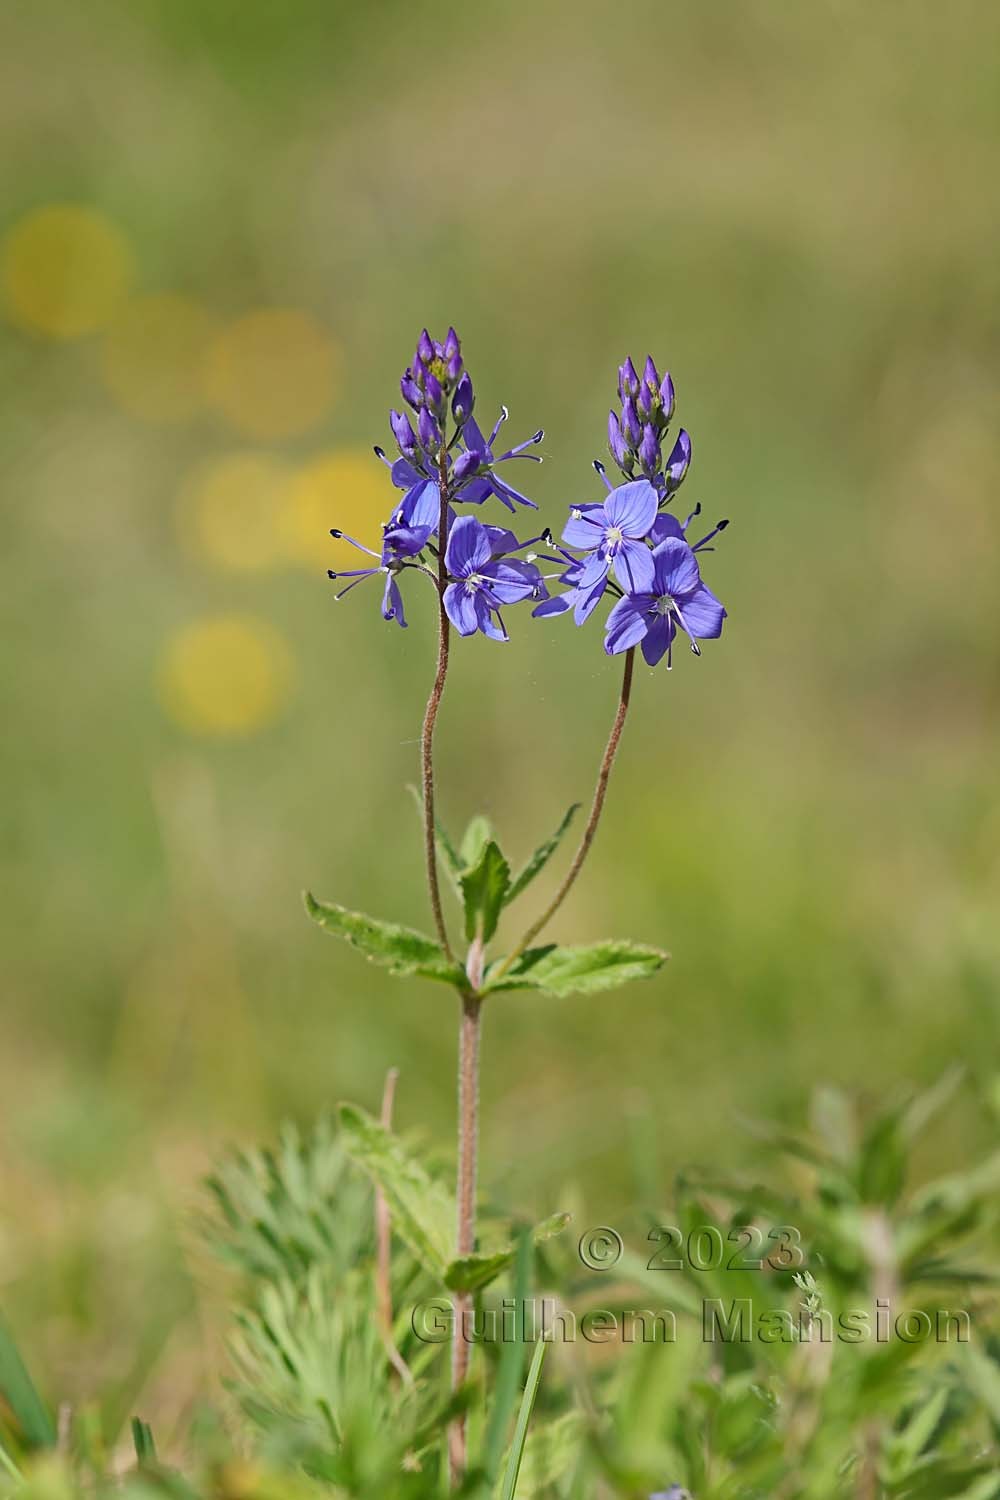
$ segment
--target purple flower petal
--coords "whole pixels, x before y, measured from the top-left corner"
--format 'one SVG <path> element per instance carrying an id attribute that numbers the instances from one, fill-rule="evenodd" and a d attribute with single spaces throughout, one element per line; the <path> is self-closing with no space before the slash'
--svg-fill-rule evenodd
<path id="1" fill-rule="evenodd" d="M 721 635 L 726 610 L 705 584 L 701 583 L 693 592 L 678 602 L 683 624 L 690 635 L 697 638 L 716 638 Z"/>
<path id="2" fill-rule="evenodd" d="M 581 585 L 575 592 L 576 600 L 574 608 L 574 620 L 577 627 L 585 624 L 605 593 L 608 577 L 606 569 L 596 581 L 588 586 Z"/>
<path id="3" fill-rule="evenodd" d="M 691 548 L 686 542 L 677 538 L 669 538 L 654 549 L 652 554 L 655 570 L 655 583 L 653 592 L 659 595 L 668 594 L 673 597 L 683 596 L 692 592 L 698 587 L 700 580 L 697 561 Z"/>
<path id="4" fill-rule="evenodd" d="M 566 612 L 573 607 L 574 593 L 570 592 L 562 595 L 550 597 L 536 607 L 532 612 L 532 617 L 539 618 L 558 615 Z"/>
<path id="5" fill-rule="evenodd" d="M 489 605 L 482 592 L 480 591 L 475 594 L 474 603 L 478 628 L 483 634 L 492 639 L 500 641 L 507 641 L 507 635 L 500 621 L 494 621 Z"/>
<path id="6" fill-rule="evenodd" d="M 563 541 L 569 546 L 590 550 L 596 547 L 601 540 L 608 521 L 604 506 L 599 504 L 586 504 L 573 508 L 562 534 Z"/>
<path id="7" fill-rule="evenodd" d="M 639 479 L 618 487 L 609 494 L 603 508 L 609 525 L 620 529 L 627 537 L 641 538 L 648 534 L 657 514 L 658 496 L 653 486 L 646 479 Z"/>
<path id="8" fill-rule="evenodd" d="M 655 573 L 652 553 L 644 541 L 637 541 L 627 538 L 619 544 L 614 560 L 614 568 L 616 579 L 628 594 L 649 593 L 654 589 Z"/>
<path id="9" fill-rule="evenodd" d="M 686 539 L 685 527 L 673 513 L 666 511 L 658 514 L 650 531 L 650 538 L 655 546 L 669 538 Z"/>
<path id="10" fill-rule="evenodd" d="M 382 615 L 387 622 L 395 618 L 401 627 L 406 628 L 407 623 L 405 618 L 402 597 L 395 576 L 391 574 L 387 577 L 382 606 Z"/>
<path id="11" fill-rule="evenodd" d="M 396 488 L 406 490 L 426 480 L 426 476 L 418 471 L 407 459 L 399 458 L 391 466 L 391 476 L 393 484 Z"/>
<path id="12" fill-rule="evenodd" d="M 483 577 L 488 580 L 490 593 L 499 604 L 513 604 L 533 596 L 541 580 L 539 570 L 531 564 L 519 560 L 503 559 L 486 565 L 481 571 Z"/>
<path id="13" fill-rule="evenodd" d="M 606 654 L 618 654 L 637 644 L 646 634 L 649 623 L 648 612 L 653 601 L 648 596 L 626 596 L 616 603 L 607 620 L 605 646 Z"/>
<path id="14" fill-rule="evenodd" d="M 440 493 L 438 485 L 435 481 L 420 479 L 407 492 L 400 504 L 398 516 L 403 524 L 410 527 L 426 527 L 436 531 L 440 520 Z"/>
<path id="15" fill-rule="evenodd" d="M 446 587 L 443 600 L 446 613 L 461 636 L 471 636 L 480 628 L 476 607 L 477 591 L 469 593 L 464 583 L 454 583 Z"/>
<path id="16" fill-rule="evenodd" d="M 652 618 L 641 646 L 643 657 L 650 667 L 655 666 L 667 651 L 676 632 L 676 628 L 671 617 L 655 614 Z"/>
<path id="17" fill-rule="evenodd" d="M 452 526 L 449 534 L 445 560 L 448 571 L 453 577 L 467 577 L 489 562 L 491 555 L 489 536 L 484 525 L 473 516 L 460 516 Z"/>

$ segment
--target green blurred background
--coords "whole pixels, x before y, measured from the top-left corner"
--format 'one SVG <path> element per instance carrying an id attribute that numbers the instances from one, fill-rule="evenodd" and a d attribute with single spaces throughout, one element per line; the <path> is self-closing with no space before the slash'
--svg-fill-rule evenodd
<path id="1" fill-rule="evenodd" d="M 587 1222 L 621 1222 L 636 1195 L 631 1141 L 644 1114 L 655 1122 L 663 1195 L 680 1163 L 753 1160 L 741 1116 L 798 1118 L 823 1078 L 876 1098 L 966 1060 L 969 1089 L 927 1168 L 983 1145 L 998 1041 L 998 359 L 1000 355 L 1000 9 L 981 3 L 812 3 L 337 4 L 327 0 L 10 0 L 3 6 L 0 447 L 6 504 L 0 649 L 4 686 L 0 1060 L 0 1299 L 48 1386 L 78 1400 L 102 1387 L 177 1422 L 206 1380 L 225 1298 L 189 1230 L 201 1172 L 226 1141 L 253 1139 L 348 1096 L 372 1106 L 388 1064 L 401 1066 L 398 1123 L 447 1144 L 453 1127 L 454 1017 L 448 993 L 389 981 L 307 924 L 299 889 L 426 927 L 412 781 L 434 647 L 431 600 L 411 585 L 409 631 L 383 626 L 373 585 L 333 607 L 331 524 L 373 535 L 393 493 L 371 452 L 420 328 L 459 328 L 483 412 L 507 401 L 513 438 L 545 425 L 545 466 L 529 476 L 548 522 L 600 491 L 589 460 L 600 453 L 619 360 L 649 353 L 672 371 L 696 457 L 681 498 L 734 523 L 705 571 L 731 612 L 724 639 L 667 673 L 642 671 L 597 853 L 558 924 L 564 940 L 626 935 L 666 945 L 674 960 L 655 984 L 558 1006 L 514 993 L 491 1006 L 485 1035 L 484 1180 L 497 1197 L 530 1213 L 574 1206 Z M 522 612 L 504 649 L 478 638 L 458 648 L 438 739 L 442 813 L 454 828 L 483 808 L 519 858 L 590 788 L 618 685 L 599 633 Z"/>

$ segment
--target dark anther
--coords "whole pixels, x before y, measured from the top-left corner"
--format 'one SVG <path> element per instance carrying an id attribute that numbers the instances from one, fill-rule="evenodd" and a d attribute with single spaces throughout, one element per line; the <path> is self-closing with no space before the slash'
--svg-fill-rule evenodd
<path id="1" fill-rule="evenodd" d="M 729 519 L 727 518 L 720 521 L 717 525 L 717 530 L 721 531 L 727 528 L 730 523 Z"/>
<path id="2" fill-rule="evenodd" d="M 328 578 L 332 580 L 336 580 L 338 576 L 337 572 L 331 569 L 327 569 Z"/>
<path id="3" fill-rule="evenodd" d="M 334 528 L 330 528 L 330 534 L 333 538 L 337 539 L 341 539 L 343 535 L 342 531 Z"/>

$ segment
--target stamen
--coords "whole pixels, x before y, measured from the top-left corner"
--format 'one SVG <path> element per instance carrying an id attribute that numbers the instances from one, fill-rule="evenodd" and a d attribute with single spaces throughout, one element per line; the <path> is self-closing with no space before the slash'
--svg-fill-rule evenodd
<path id="1" fill-rule="evenodd" d="M 730 523 L 728 518 L 721 521 L 691 549 L 696 552 L 705 547 L 705 544 L 718 534 L 726 529 Z"/>

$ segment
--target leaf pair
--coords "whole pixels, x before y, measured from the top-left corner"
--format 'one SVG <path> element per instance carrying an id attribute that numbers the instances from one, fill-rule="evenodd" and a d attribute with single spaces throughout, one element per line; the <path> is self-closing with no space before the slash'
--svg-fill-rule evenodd
<path id="1" fill-rule="evenodd" d="M 555 831 L 537 848 L 517 875 L 512 877 L 509 863 L 496 840 L 489 820 L 478 814 L 470 821 L 457 851 L 444 829 L 436 824 L 436 836 L 440 854 L 464 909 L 466 939 L 487 944 L 494 935 L 502 910 L 520 895 L 544 868 L 566 833 L 580 804 L 576 803 L 570 806 Z"/>

